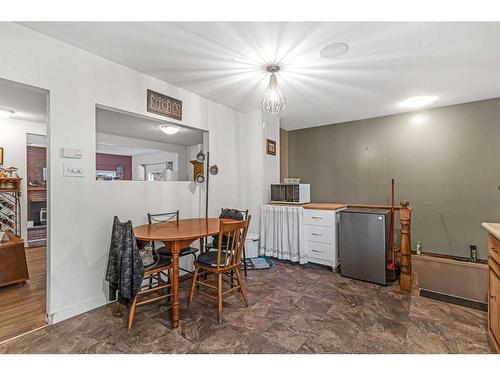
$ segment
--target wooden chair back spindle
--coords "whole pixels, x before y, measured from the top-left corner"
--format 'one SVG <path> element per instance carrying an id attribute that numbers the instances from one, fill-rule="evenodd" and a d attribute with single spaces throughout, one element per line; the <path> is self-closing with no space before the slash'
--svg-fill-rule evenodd
<path id="1" fill-rule="evenodd" d="M 247 219 L 242 221 L 229 223 L 224 221 L 224 219 L 220 219 L 220 229 L 218 237 L 217 260 L 217 268 L 233 267 L 239 264 L 243 249 L 244 241 L 246 237 L 251 216 L 250 214 Z M 225 236 L 226 241 L 222 241 Z"/>

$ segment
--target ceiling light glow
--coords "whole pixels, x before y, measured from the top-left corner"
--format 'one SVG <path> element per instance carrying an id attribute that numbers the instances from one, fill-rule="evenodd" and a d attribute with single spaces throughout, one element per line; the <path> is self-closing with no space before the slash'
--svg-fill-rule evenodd
<path id="1" fill-rule="evenodd" d="M 349 45 L 343 42 L 332 42 L 323 47 L 320 52 L 320 56 L 324 58 L 330 59 L 339 57 L 347 53 L 350 49 Z"/>
<path id="2" fill-rule="evenodd" d="M 422 96 L 412 97 L 405 100 L 399 103 L 399 106 L 405 108 L 420 108 L 425 106 L 439 99 L 439 97 L 430 95 L 431 96 Z"/>
<path id="3" fill-rule="evenodd" d="M 410 123 L 414 125 L 421 125 L 427 122 L 428 120 L 428 116 L 424 114 L 416 114 L 410 118 Z"/>
<path id="4" fill-rule="evenodd" d="M 280 113 L 284 108 L 286 104 L 285 98 L 281 91 L 278 87 L 277 80 L 275 73 L 279 71 L 279 66 L 275 65 L 271 65 L 266 68 L 267 71 L 271 73 L 269 85 L 267 90 L 262 101 L 262 107 L 264 110 L 272 115 L 276 115 Z"/>
<path id="5" fill-rule="evenodd" d="M 6 109 L 0 109 L 0 118 L 8 118 L 12 117 L 15 113 L 14 111 Z"/>
<path id="6" fill-rule="evenodd" d="M 162 125 L 158 128 L 160 128 L 160 130 L 166 134 L 171 135 L 173 135 L 179 132 L 180 131 L 180 127 L 172 125 L 166 125 L 168 126 Z"/>

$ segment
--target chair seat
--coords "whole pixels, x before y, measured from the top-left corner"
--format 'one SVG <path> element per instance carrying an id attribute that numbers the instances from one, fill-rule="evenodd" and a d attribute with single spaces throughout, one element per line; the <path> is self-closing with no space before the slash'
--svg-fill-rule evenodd
<path id="1" fill-rule="evenodd" d="M 179 256 L 183 256 L 192 255 L 199 251 L 198 250 L 198 249 L 191 247 L 188 247 L 181 249 L 180 254 Z M 157 253 L 160 255 L 167 256 L 171 257 L 172 255 L 171 250 L 168 248 L 164 246 L 157 250 Z"/>
<path id="2" fill-rule="evenodd" d="M 148 271 L 153 270 L 157 268 L 161 268 L 169 265 L 172 263 L 172 259 L 170 256 L 160 255 L 160 257 L 157 263 L 152 265 L 145 268 L 145 271 Z"/>
<path id="3" fill-rule="evenodd" d="M 209 251 L 202 254 L 198 257 L 198 262 L 201 264 L 210 266 L 215 267 L 217 267 L 217 256 L 218 252 L 216 251 Z M 225 251 L 221 251 L 221 262 L 223 262 L 225 258 Z M 221 266 L 225 266 L 222 263 Z"/>

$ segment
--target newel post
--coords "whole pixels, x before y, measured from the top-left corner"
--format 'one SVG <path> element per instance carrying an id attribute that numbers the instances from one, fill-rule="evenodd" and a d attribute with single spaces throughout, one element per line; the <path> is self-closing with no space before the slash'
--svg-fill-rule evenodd
<path id="1" fill-rule="evenodd" d="M 401 238 L 400 236 L 401 244 L 400 250 L 401 254 L 401 265 L 400 286 L 400 290 L 410 292 L 411 290 L 411 275 L 412 271 L 411 262 L 411 245 L 410 234 L 411 214 L 411 210 L 409 207 L 409 202 L 406 200 L 402 200 L 400 203 L 401 206 L 399 212 L 400 217 L 401 233 Z"/>

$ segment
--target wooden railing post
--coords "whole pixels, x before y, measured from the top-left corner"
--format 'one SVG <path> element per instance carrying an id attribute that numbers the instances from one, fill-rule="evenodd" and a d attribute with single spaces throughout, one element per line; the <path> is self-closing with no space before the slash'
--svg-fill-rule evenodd
<path id="1" fill-rule="evenodd" d="M 401 232 L 401 239 L 400 237 L 401 244 L 400 248 L 401 256 L 401 264 L 400 287 L 402 291 L 411 292 L 411 275 L 412 271 L 411 262 L 411 241 L 410 236 L 411 214 L 411 210 L 409 207 L 409 202 L 406 200 L 402 200 L 400 203 L 401 207 L 399 211 L 400 218 Z"/>

